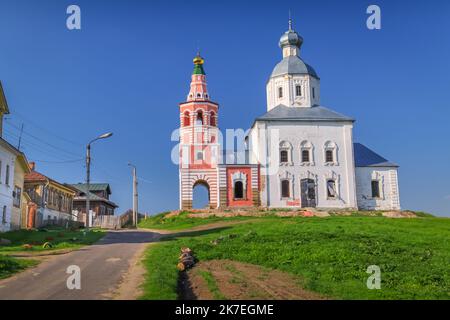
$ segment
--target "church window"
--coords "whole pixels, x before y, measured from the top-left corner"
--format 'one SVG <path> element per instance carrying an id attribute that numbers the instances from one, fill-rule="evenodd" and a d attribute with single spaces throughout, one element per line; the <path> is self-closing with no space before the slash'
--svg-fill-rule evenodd
<path id="1" fill-rule="evenodd" d="M 302 150 L 301 157 L 302 162 L 310 162 L 310 154 L 309 150 Z"/>
<path id="2" fill-rule="evenodd" d="M 216 126 L 216 116 L 214 112 L 211 112 L 210 117 L 210 125 L 212 126 Z"/>
<path id="3" fill-rule="evenodd" d="M 190 116 L 188 111 L 187 110 L 184 114 L 183 123 L 184 126 L 189 126 L 190 124 Z"/>
<path id="4" fill-rule="evenodd" d="M 328 180 L 327 183 L 327 197 L 330 198 L 336 198 L 336 184 L 334 180 Z"/>
<path id="5" fill-rule="evenodd" d="M 331 163 L 334 162 L 333 159 L 333 151 L 331 150 L 326 150 L 326 161 L 327 163 Z"/>
<path id="6" fill-rule="evenodd" d="M 281 192 L 282 198 L 289 198 L 290 196 L 290 184 L 289 180 L 282 180 L 281 183 Z"/>
<path id="7" fill-rule="evenodd" d="M 203 115 L 202 111 L 199 111 L 197 114 L 196 121 L 196 125 L 203 125 Z"/>
<path id="8" fill-rule="evenodd" d="M 283 89 L 284 88 L 280 87 L 278 89 L 278 96 L 279 98 L 283 98 Z"/>
<path id="9" fill-rule="evenodd" d="M 301 85 L 296 85 L 296 96 L 298 97 L 302 96 L 302 90 Z"/>
<path id="10" fill-rule="evenodd" d="M 244 197 L 243 182 L 241 181 L 236 181 L 234 185 L 234 199 L 243 199 Z"/>
<path id="11" fill-rule="evenodd" d="M 201 94 L 199 93 L 197 93 L 197 98 L 201 98 Z"/>
<path id="12" fill-rule="evenodd" d="M 288 161 L 288 151 L 286 150 L 281 150 L 280 155 L 280 162 L 283 163 L 287 163 Z"/>
<path id="13" fill-rule="evenodd" d="M 372 198 L 380 198 L 380 184 L 378 180 L 372 180 L 371 183 Z"/>
<path id="14" fill-rule="evenodd" d="M 314 165 L 314 161 L 313 150 L 314 148 L 311 142 L 305 140 L 301 142 L 300 147 L 300 161 L 301 165 Z"/>
<path id="15" fill-rule="evenodd" d="M 313 86 L 312 91 L 313 99 L 315 99 L 315 89 Z"/>
<path id="16" fill-rule="evenodd" d="M 2 224 L 6 224 L 7 222 L 6 217 L 6 213 L 7 207 L 5 206 L 3 206 L 2 217 Z"/>
<path id="17" fill-rule="evenodd" d="M 198 151 L 196 154 L 196 160 L 203 160 L 203 151 Z"/>
<path id="18" fill-rule="evenodd" d="M 9 186 L 10 174 L 10 167 L 8 164 L 6 167 L 5 180 L 5 184 Z"/>
<path id="19" fill-rule="evenodd" d="M 280 164 L 288 164 L 291 160 L 292 145 L 288 142 L 286 141 L 282 141 L 279 146 Z"/>

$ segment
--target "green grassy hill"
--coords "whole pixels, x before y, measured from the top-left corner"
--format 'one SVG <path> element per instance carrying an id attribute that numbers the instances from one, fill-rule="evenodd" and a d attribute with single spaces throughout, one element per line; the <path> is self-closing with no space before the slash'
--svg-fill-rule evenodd
<path id="1" fill-rule="evenodd" d="M 148 272 L 144 286 L 143 299 L 176 299 L 178 274 L 177 265 L 180 247 L 191 247 L 200 261 L 227 259 L 258 265 L 287 272 L 302 280 L 298 284 L 307 289 L 334 299 L 450 299 L 450 219 L 440 218 L 390 219 L 382 217 L 336 216 L 324 218 L 281 218 L 270 216 L 262 218 L 253 218 L 241 223 L 210 230 L 182 233 L 169 236 L 161 242 L 150 246 L 146 255 L 145 262 Z M 367 278 L 371 275 L 365 272 L 370 265 L 378 265 L 381 270 L 381 290 L 369 290 L 366 285 Z M 179 229 L 183 226 L 203 224 L 209 222 L 180 216 L 164 223 L 166 229 Z M 219 218 L 210 218 L 216 223 Z"/>

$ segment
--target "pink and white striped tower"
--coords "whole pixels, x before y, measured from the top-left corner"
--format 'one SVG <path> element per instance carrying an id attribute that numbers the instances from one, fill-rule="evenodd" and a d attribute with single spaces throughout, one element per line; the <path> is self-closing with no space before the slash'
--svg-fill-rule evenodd
<path id="1" fill-rule="evenodd" d="M 219 131 L 217 126 L 219 104 L 211 101 L 207 88 L 206 77 L 203 67 L 204 60 L 197 54 L 193 61 L 194 63 L 194 69 L 191 78 L 190 90 L 187 97 L 187 101 L 179 104 L 180 112 L 180 165 L 179 169 L 180 189 L 180 209 L 188 209 L 192 208 L 193 198 L 193 189 L 200 184 L 205 186 L 209 192 L 209 208 L 217 208 L 219 203 L 218 184 L 219 139 Z"/>

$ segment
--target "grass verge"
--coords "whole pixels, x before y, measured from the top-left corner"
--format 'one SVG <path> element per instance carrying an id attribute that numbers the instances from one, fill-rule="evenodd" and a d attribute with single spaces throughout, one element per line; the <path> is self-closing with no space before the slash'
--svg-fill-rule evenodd
<path id="1" fill-rule="evenodd" d="M 60 228 L 50 228 L 39 230 L 24 230 L 12 231 L 4 233 L 0 233 L 0 238 L 10 240 L 10 244 L 0 246 L 0 279 L 8 277 L 15 273 L 22 271 L 27 268 L 37 265 L 40 261 L 33 259 L 29 259 L 15 258 L 16 255 L 33 257 L 33 255 L 45 253 L 50 253 L 54 251 L 63 249 L 72 250 L 95 243 L 106 234 L 100 230 L 93 230 L 85 233 L 81 230 L 77 230 L 73 231 Z M 43 248 L 46 242 L 51 243 L 51 247 Z"/>
<path id="2" fill-rule="evenodd" d="M 450 271 L 448 263 L 450 259 L 450 219 L 440 218 L 398 219 L 389 219 L 381 217 L 336 217 L 324 218 L 272 218 L 253 219 L 246 223 L 210 230 L 191 232 L 168 237 L 160 243 L 150 246 L 147 252 L 145 263 L 148 272 L 146 277 L 142 299 L 176 299 L 178 273 L 176 266 L 180 248 L 186 246 L 194 250 L 197 258 L 201 261 L 217 259 L 227 259 L 250 263 L 294 274 L 302 278 L 305 289 L 338 299 L 450 299 Z M 378 265 L 381 270 L 381 290 L 369 290 L 366 285 L 367 278 L 371 275 L 365 272 L 370 265 Z"/>
<path id="3" fill-rule="evenodd" d="M 221 217 L 197 218 L 191 218 L 186 216 L 192 212 L 184 211 L 178 215 L 166 218 L 167 212 L 156 215 L 140 221 L 138 226 L 141 228 L 153 229 L 162 230 L 180 230 L 187 229 L 199 226 L 213 223 L 217 222 L 228 221 L 241 221 L 247 220 L 254 219 L 254 217 L 243 217 L 241 216 L 225 218 Z"/>

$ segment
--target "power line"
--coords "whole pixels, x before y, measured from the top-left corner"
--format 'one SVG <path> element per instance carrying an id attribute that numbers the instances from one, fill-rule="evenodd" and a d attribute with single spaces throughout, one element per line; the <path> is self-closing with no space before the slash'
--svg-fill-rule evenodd
<path id="1" fill-rule="evenodd" d="M 44 148 L 40 145 L 38 145 L 27 140 L 23 140 L 22 143 L 25 147 L 24 149 L 30 148 L 40 153 L 60 160 L 65 160 L 63 161 L 69 160 L 67 155 L 62 156 L 58 154 L 56 154 L 54 150 L 51 150 Z M 5 128 L 4 132 L 9 136 L 15 137 L 16 139 L 20 137 L 19 136 Z"/>
<path id="2" fill-rule="evenodd" d="M 23 135 L 24 134 L 46 145 L 55 149 L 66 153 L 71 155 L 71 156 L 75 155 L 76 156 L 80 156 L 80 154 L 77 154 L 73 152 L 66 150 L 62 148 L 49 143 L 34 135 L 27 132 L 28 131 L 23 131 Z M 4 122 L 8 125 L 16 129 L 17 130 L 22 131 L 22 129 L 10 122 Z"/>
<path id="3" fill-rule="evenodd" d="M 39 129 L 46 132 L 51 135 L 63 141 L 79 146 L 84 146 L 80 143 L 78 142 L 75 142 L 64 137 L 58 135 L 44 127 L 41 126 L 36 123 L 20 113 L 21 112 L 14 111 L 14 115 L 17 115 L 28 123 L 29 123 Z"/>

